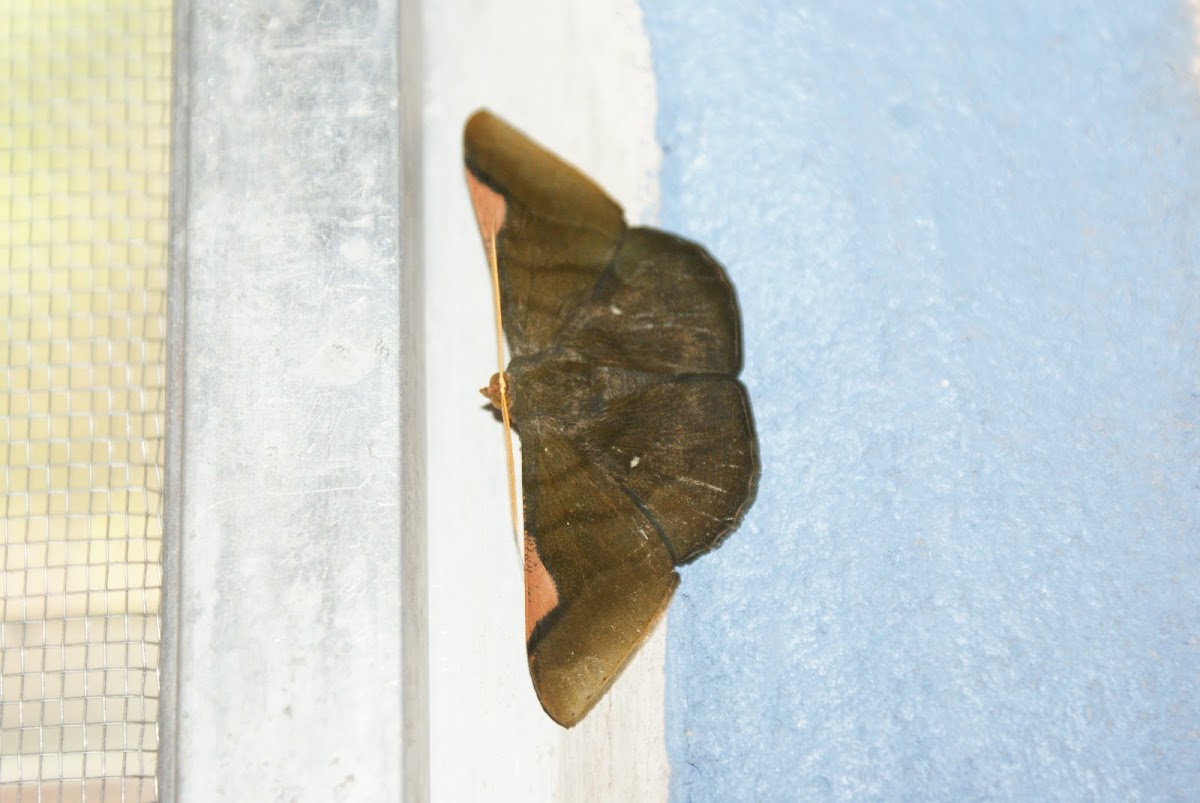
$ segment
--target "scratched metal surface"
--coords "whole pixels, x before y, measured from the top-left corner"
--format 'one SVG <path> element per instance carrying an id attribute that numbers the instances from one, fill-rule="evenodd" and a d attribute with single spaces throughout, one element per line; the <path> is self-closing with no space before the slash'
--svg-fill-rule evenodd
<path id="1" fill-rule="evenodd" d="M 256 2 L 178 4 L 171 303 L 162 793 L 164 800 L 389 800 L 422 794 L 424 714 L 422 629 L 401 615 L 423 611 L 421 550 L 406 538 L 419 532 L 420 419 L 419 292 L 417 269 L 416 214 L 403 190 L 420 166 L 406 102 L 420 97 L 410 21 L 396 19 L 397 4 Z M 400 72 L 416 83 L 401 93 Z M 419 768 L 404 778 L 404 760 Z"/>

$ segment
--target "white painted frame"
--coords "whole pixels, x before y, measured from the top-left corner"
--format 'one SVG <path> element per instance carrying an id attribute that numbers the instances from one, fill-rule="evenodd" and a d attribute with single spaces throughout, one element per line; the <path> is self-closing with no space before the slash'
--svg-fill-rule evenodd
<path id="1" fill-rule="evenodd" d="M 660 154 L 655 138 L 657 103 L 649 49 L 637 0 L 552 0 L 485 3 L 451 0 L 425 6 L 425 204 L 430 605 L 431 791 L 435 800 L 614 801 L 666 799 L 668 774 L 663 735 L 663 628 L 658 631 L 595 710 L 577 727 L 565 732 L 542 712 L 530 684 L 523 640 L 523 578 L 509 518 L 502 432 L 476 391 L 497 368 L 487 268 L 462 177 L 461 131 L 471 111 L 484 105 L 591 176 L 623 206 L 631 223 L 656 222 Z"/>

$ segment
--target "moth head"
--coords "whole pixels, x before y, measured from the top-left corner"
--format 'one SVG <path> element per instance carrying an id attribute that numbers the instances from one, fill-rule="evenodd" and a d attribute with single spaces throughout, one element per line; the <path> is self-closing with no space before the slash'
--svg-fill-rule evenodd
<path id="1" fill-rule="evenodd" d="M 487 386 L 480 389 L 480 393 L 488 399 L 492 406 L 498 410 L 502 409 L 503 404 L 502 398 L 506 397 L 510 409 L 513 403 L 513 388 L 510 375 L 506 372 L 493 374 Z"/>

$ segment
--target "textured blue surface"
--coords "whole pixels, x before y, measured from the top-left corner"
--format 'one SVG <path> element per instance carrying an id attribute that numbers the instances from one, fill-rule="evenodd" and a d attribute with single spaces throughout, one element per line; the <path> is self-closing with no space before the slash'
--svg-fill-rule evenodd
<path id="1" fill-rule="evenodd" d="M 758 499 L 743 527 L 722 549 L 688 568 L 669 623 L 668 736 L 675 800 L 908 799 L 1197 799 L 1200 794 L 1200 87 L 1193 22 L 1185 2 L 776 2 L 644 0 L 662 104 L 663 225 L 705 243 L 726 265 L 739 289 L 746 336 L 745 380 L 754 400 L 764 463 Z"/>

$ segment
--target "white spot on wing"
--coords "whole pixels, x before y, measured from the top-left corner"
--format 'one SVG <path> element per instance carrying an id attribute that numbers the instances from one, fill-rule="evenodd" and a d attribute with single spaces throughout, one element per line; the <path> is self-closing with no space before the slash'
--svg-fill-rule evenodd
<path id="1" fill-rule="evenodd" d="M 640 456 L 634 456 L 630 461 L 629 465 L 631 469 L 637 467 L 640 463 Z"/>

